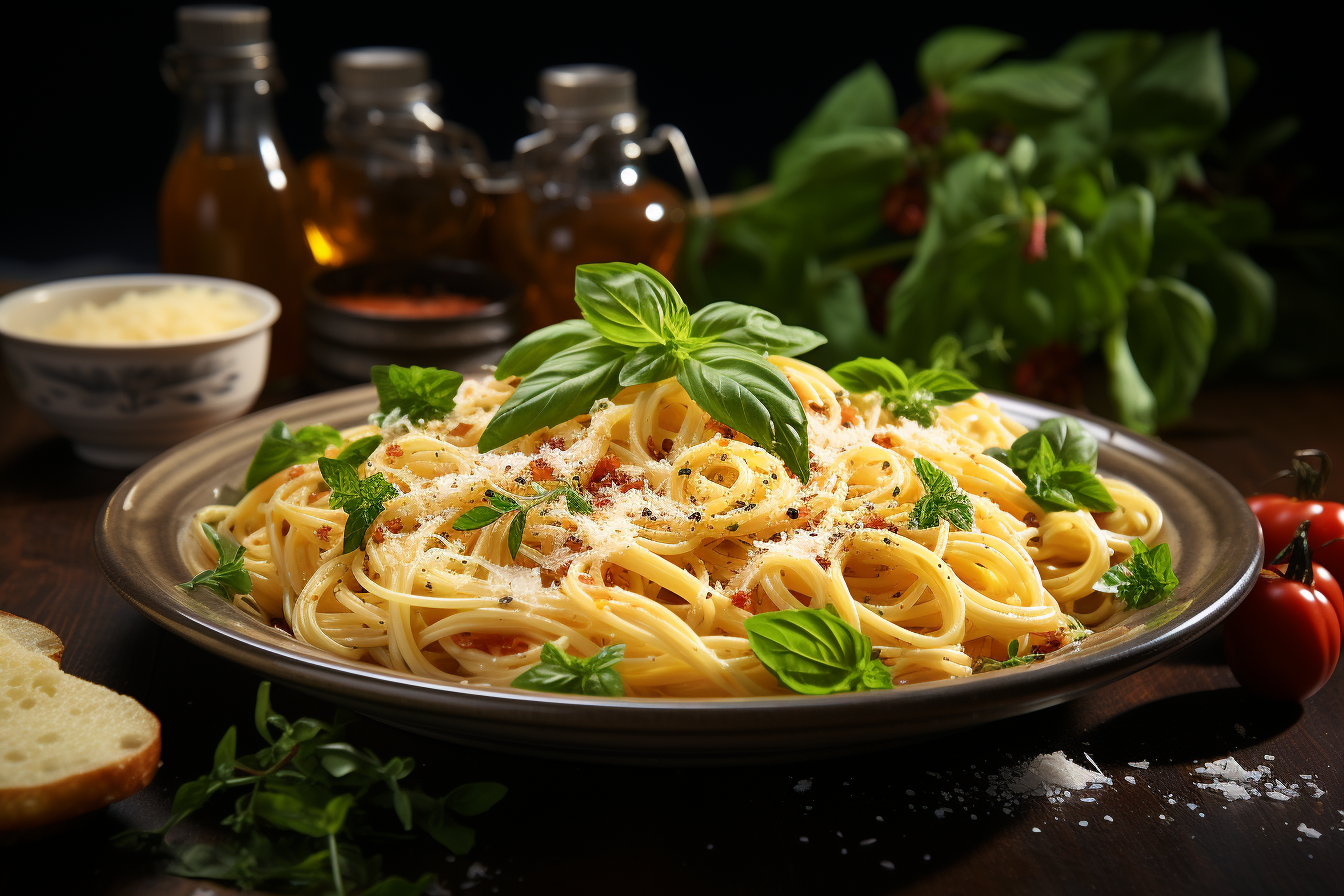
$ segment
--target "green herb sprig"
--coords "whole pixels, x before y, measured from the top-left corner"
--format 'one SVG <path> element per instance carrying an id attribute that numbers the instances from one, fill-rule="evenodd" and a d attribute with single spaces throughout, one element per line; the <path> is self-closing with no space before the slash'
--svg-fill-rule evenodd
<path id="1" fill-rule="evenodd" d="M 1031 652 L 1019 654 L 1019 641 L 1015 639 L 1008 643 L 1007 652 L 1007 659 L 999 661 L 988 658 L 982 658 L 976 661 L 974 672 L 985 672 L 1025 665 L 1045 659 L 1045 655 L 1041 653 Z"/>
<path id="2" fill-rule="evenodd" d="M 361 547 L 367 530 L 383 511 L 387 501 L 399 495 L 399 490 L 380 473 L 361 479 L 355 467 L 343 460 L 322 457 L 317 461 L 323 478 L 330 489 L 329 505 L 335 509 L 345 509 L 347 516 L 344 531 L 342 551 L 348 553 Z"/>
<path id="3" fill-rule="evenodd" d="M 370 375 L 379 396 L 379 411 L 370 416 L 370 424 L 381 426 L 390 420 L 401 417 L 413 423 L 441 419 L 451 413 L 455 405 L 456 395 L 463 381 L 462 374 L 453 371 L 415 366 L 404 367 L 396 364 L 371 367 Z"/>
<path id="4" fill-rule="evenodd" d="M 803 694 L 823 694 L 893 688 L 890 670 L 873 653 L 871 639 L 845 622 L 829 606 L 824 609 L 792 609 L 754 615 L 744 621 L 750 647 L 762 664 L 786 687 Z"/>
<path id="5" fill-rule="evenodd" d="M 841 363 L 828 372 L 846 390 L 857 393 L 876 392 L 881 396 L 885 408 L 894 416 L 909 419 L 924 427 L 932 426 L 935 420 L 935 407 L 969 399 L 979 391 L 976 385 L 959 372 L 949 369 L 932 369 L 920 371 L 908 376 L 902 368 L 886 358 L 861 357 Z"/>
<path id="6" fill-rule="evenodd" d="M 1018 437 L 1008 450 L 991 446 L 984 453 L 1003 462 L 1022 480 L 1027 494 L 1046 512 L 1086 510 L 1108 512 L 1117 509 L 1114 500 L 1104 485 L 1096 476 L 1098 448 L 1095 439 L 1079 421 L 1067 416 L 1046 420 L 1037 428 Z"/>
<path id="7" fill-rule="evenodd" d="M 453 522 L 453 530 L 468 531 L 482 528 L 492 524 L 510 513 L 516 513 L 508 532 L 508 548 L 511 556 L 516 558 L 522 544 L 526 528 L 526 517 L 528 513 L 558 497 L 563 498 L 569 511 L 576 514 L 591 514 L 594 508 L 583 495 L 567 484 L 546 491 L 535 485 L 539 493 L 534 499 L 521 501 L 512 495 L 491 489 L 486 491 L 486 504 L 473 508 L 460 516 Z"/>
<path id="8" fill-rule="evenodd" d="M 913 462 L 917 475 L 924 487 L 924 495 L 915 502 L 909 516 L 910 524 L 915 529 L 935 528 L 944 520 L 957 529 L 968 532 L 974 530 L 974 510 L 968 494 L 960 488 L 950 475 L 922 457 L 916 457 Z"/>
<path id="9" fill-rule="evenodd" d="M 366 896 L 416 896 L 434 881 L 429 873 L 414 882 L 395 876 L 382 879 L 379 856 L 366 854 L 364 845 L 373 838 L 403 837 L 416 829 L 461 856 L 474 846 L 475 832 L 456 818 L 481 814 L 498 802 L 508 791 L 501 783 L 483 782 L 462 785 L 440 798 L 403 785 L 416 764 L 408 756 L 382 761 L 371 751 L 341 740 L 344 724 L 340 715 L 331 723 L 304 717 L 291 722 L 270 706 L 270 682 L 263 682 L 258 690 L 253 723 L 267 745 L 251 755 L 237 756 L 237 728 L 229 727 L 216 748 L 208 773 L 178 788 L 168 820 L 156 830 L 127 830 L 113 838 L 117 846 L 160 851 L 173 857 L 167 871 L 182 876 L 231 882 L 247 890 L 272 882 L 343 894 L 355 886 Z M 219 843 L 166 843 L 166 836 L 184 819 L 206 806 L 217 793 L 243 790 L 223 823 L 235 836 Z"/>
<path id="10" fill-rule="evenodd" d="M 500 360 L 496 378 L 522 377 L 520 385 L 489 422 L 477 448 L 488 452 L 524 435 L 589 412 L 596 401 L 612 397 L 624 387 L 675 377 L 700 408 L 783 460 L 804 483 L 809 479 L 805 412 L 785 376 L 765 359 L 765 354 L 800 355 L 823 343 L 825 338 L 810 330 L 783 325 L 772 313 L 728 302 L 713 303 L 692 315 L 670 281 L 648 266 L 611 263 L 579 266 L 576 270 L 576 301 L 585 320 L 557 324 L 526 337 Z"/>
<path id="11" fill-rule="evenodd" d="M 276 473 L 293 465 L 310 463 L 324 454 L 327 447 L 341 445 L 340 433 L 332 427 L 321 424 L 306 426 L 292 434 L 284 421 L 275 421 L 263 436 L 258 448 L 247 470 L 245 478 L 245 489 L 249 491 Z"/>
<path id="12" fill-rule="evenodd" d="M 201 529 L 216 551 L 218 559 L 215 569 L 200 572 L 187 582 L 176 585 L 181 589 L 189 592 L 198 587 L 208 588 L 227 601 L 237 594 L 250 594 L 253 586 L 251 575 L 244 569 L 245 551 L 242 545 L 231 540 L 223 540 L 212 526 L 201 524 Z"/>
<path id="13" fill-rule="evenodd" d="M 620 673 L 613 667 L 624 658 L 625 644 L 615 644 L 604 647 L 591 657 L 584 658 L 571 656 L 561 651 L 552 643 L 542 645 L 540 662 L 511 681 L 512 686 L 524 689 L 556 693 L 567 693 L 617 697 L 625 695 Z"/>
<path id="14" fill-rule="evenodd" d="M 1179 580 L 1174 571 L 1169 547 L 1165 542 L 1150 549 L 1141 539 L 1135 538 L 1129 542 L 1134 553 L 1128 560 L 1109 569 L 1094 586 L 1094 590 L 1114 594 L 1130 608 L 1141 609 L 1157 603 L 1171 595 L 1179 584 Z"/>

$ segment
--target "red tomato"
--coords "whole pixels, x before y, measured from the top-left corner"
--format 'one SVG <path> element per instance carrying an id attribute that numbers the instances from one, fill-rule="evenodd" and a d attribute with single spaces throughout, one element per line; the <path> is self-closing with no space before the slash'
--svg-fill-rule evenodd
<path id="1" fill-rule="evenodd" d="M 1339 657 L 1341 638 L 1339 621 L 1329 599 L 1312 587 L 1286 577 L 1276 570 L 1262 570 L 1250 593 L 1223 625 L 1226 660 L 1241 685 L 1248 690 L 1272 699 L 1303 701 L 1320 689 L 1333 673 Z"/>
<path id="2" fill-rule="evenodd" d="M 1344 541 L 1337 541 L 1322 548 L 1324 543 L 1344 537 L 1344 503 L 1315 500 L 1300 500 L 1279 494 L 1260 494 L 1247 499 L 1249 505 L 1262 526 L 1266 552 L 1266 562 L 1270 561 L 1290 542 L 1298 525 L 1305 520 L 1311 520 L 1309 541 L 1314 553 L 1313 560 L 1330 570 L 1335 580 L 1344 580 Z"/>
<path id="3" fill-rule="evenodd" d="M 1313 561 L 1313 578 L 1312 587 L 1323 595 L 1332 606 L 1336 614 L 1341 630 L 1341 650 L 1344 650 L 1344 590 L 1328 569 Z M 1288 564 L 1278 564 L 1271 568 L 1285 574 L 1288 569 Z"/>

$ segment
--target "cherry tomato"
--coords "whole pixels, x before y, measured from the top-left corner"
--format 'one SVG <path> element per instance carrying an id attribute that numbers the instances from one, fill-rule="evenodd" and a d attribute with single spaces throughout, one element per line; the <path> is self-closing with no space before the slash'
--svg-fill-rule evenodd
<path id="1" fill-rule="evenodd" d="M 1300 523 L 1310 521 L 1310 543 L 1315 561 L 1329 570 L 1337 581 L 1344 581 L 1344 540 L 1335 541 L 1344 537 L 1344 503 L 1320 500 L 1331 470 L 1329 458 L 1322 452 L 1312 449 L 1295 452 L 1292 474 L 1295 480 L 1295 497 L 1279 494 L 1260 494 L 1248 498 L 1248 504 L 1261 525 L 1268 564 L 1289 543 Z M 1314 469 L 1306 460 L 1315 457 L 1321 469 Z"/>
<path id="2" fill-rule="evenodd" d="M 1344 651 L 1344 590 L 1329 570 L 1317 563 L 1313 562 L 1313 576 L 1312 587 L 1326 598 L 1335 611 L 1341 630 L 1341 650 Z M 1283 573 L 1287 573 L 1289 564 L 1278 564 L 1271 568 Z"/>
<path id="3" fill-rule="evenodd" d="M 1249 595 L 1225 622 L 1223 627 L 1226 659 L 1237 679 L 1247 690 L 1272 699 L 1303 701 L 1320 689 L 1333 673 L 1339 657 L 1341 633 L 1337 615 L 1328 598 L 1312 587 L 1286 577 L 1277 570 L 1262 570 Z"/>

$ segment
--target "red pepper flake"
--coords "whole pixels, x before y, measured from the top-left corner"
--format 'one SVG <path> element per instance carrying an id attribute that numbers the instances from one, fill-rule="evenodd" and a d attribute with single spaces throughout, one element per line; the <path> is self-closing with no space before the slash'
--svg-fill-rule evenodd
<path id="1" fill-rule="evenodd" d="M 545 447 L 557 450 L 563 450 L 565 447 L 564 439 L 558 436 L 553 436 L 547 440 L 544 444 Z"/>
<path id="2" fill-rule="evenodd" d="M 1041 645 L 1036 645 L 1033 649 L 1033 653 L 1045 654 L 1053 652 L 1059 649 L 1063 646 L 1063 641 L 1059 632 L 1051 634 Z"/>
<path id="3" fill-rule="evenodd" d="M 842 426 L 848 427 L 852 426 L 860 419 L 858 413 L 853 406 L 846 404 L 841 406 L 841 416 Z"/>
<path id="4" fill-rule="evenodd" d="M 897 527 L 888 520 L 876 514 L 871 514 L 863 521 L 863 527 L 869 529 L 876 529 L 890 531 L 896 531 Z"/>
<path id="5" fill-rule="evenodd" d="M 593 578 L 588 573 L 583 573 L 578 575 L 578 580 L 583 584 L 588 585 L 592 585 L 594 582 Z"/>
<path id="6" fill-rule="evenodd" d="M 377 544 L 383 544 L 385 537 L 385 532 L 383 526 L 377 526 L 374 530 L 371 536 L 372 541 Z"/>
<path id="7" fill-rule="evenodd" d="M 400 445 L 396 444 L 392 444 L 386 447 L 386 456 L 394 458 L 403 456 L 404 451 Z"/>
<path id="8" fill-rule="evenodd" d="M 646 441 L 646 449 L 649 456 L 655 460 L 663 460 L 666 456 L 664 452 L 658 448 L 655 444 L 651 434 Z"/>
<path id="9" fill-rule="evenodd" d="M 529 649 L 529 644 L 517 635 L 496 633 L 480 633 L 464 632 L 451 635 L 453 642 L 462 648 L 481 650 L 496 656 L 503 656 L 521 653 Z"/>
<path id="10" fill-rule="evenodd" d="M 1022 521 L 1025 526 L 1032 528 L 1039 526 L 1039 520 L 1034 512 L 1027 512 Z"/>
<path id="11" fill-rule="evenodd" d="M 893 442 L 889 433 L 877 433 L 872 438 L 872 442 L 879 446 L 891 450 L 893 447 Z"/>
<path id="12" fill-rule="evenodd" d="M 290 480 L 296 478 L 304 473 L 304 469 L 302 465 L 294 465 L 289 470 L 287 475 Z"/>
<path id="13" fill-rule="evenodd" d="M 593 491 L 606 484 L 618 472 L 621 465 L 620 459 L 615 454 L 608 454 L 599 459 L 588 482 L 588 490 Z"/>
<path id="14" fill-rule="evenodd" d="M 733 439 L 736 434 L 734 430 L 727 426 L 711 418 L 709 418 L 705 425 L 706 430 L 716 431 L 725 438 L 729 439 Z"/>
<path id="15" fill-rule="evenodd" d="M 826 411 L 826 407 L 825 403 L 818 401 L 810 401 L 808 404 L 808 408 L 813 411 L 819 413 L 823 413 Z"/>
<path id="16" fill-rule="evenodd" d="M 459 437 L 467 435 L 471 431 L 472 427 L 470 424 L 464 422 L 459 424 L 453 429 L 450 431 L 450 435 Z"/>
<path id="17" fill-rule="evenodd" d="M 815 559 L 819 566 L 824 570 L 828 570 L 831 566 L 831 561 L 821 555 L 817 555 Z"/>
<path id="18" fill-rule="evenodd" d="M 329 525 L 325 525 L 316 529 L 315 533 L 318 538 L 324 541 L 329 541 L 329 537 L 332 527 Z"/>
<path id="19" fill-rule="evenodd" d="M 529 465 L 529 471 L 534 481 L 553 481 L 557 478 L 553 467 L 545 460 L 541 458 L 534 458 Z"/>
<path id="20" fill-rule="evenodd" d="M 671 438 L 664 438 L 661 443 L 662 450 L 665 455 L 670 454 L 675 444 Z"/>
<path id="21" fill-rule="evenodd" d="M 402 531 L 403 525 L 403 521 L 399 518 L 393 517 L 384 525 L 387 531 L 393 534 L 398 534 Z"/>
<path id="22" fill-rule="evenodd" d="M 744 590 L 740 590 L 731 595 L 730 600 L 733 605 L 739 609 L 753 613 L 755 612 L 756 602 L 753 598 L 753 592 Z"/>
<path id="23" fill-rule="evenodd" d="M 290 529 L 290 524 L 288 520 L 283 520 L 281 527 L 281 535 L 286 537 L 289 533 Z"/>

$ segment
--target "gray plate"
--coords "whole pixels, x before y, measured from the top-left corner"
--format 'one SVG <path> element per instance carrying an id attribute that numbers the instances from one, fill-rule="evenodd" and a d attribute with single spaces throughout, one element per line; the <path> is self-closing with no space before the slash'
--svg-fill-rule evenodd
<path id="1" fill-rule="evenodd" d="M 192 575 L 178 547 L 180 534 L 195 509 L 215 501 L 216 488 L 239 482 L 265 427 L 280 418 L 293 427 L 322 422 L 339 428 L 362 422 L 377 402 L 371 386 L 361 386 L 290 403 L 229 423 L 170 450 L 129 476 L 106 502 L 95 536 L 97 555 L 113 587 L 146 616 L 187 641 L 258 672 L 404 728 L 467 745 L 554 757 L 637 764 L 732 764 L 841 753 L 920 739 L 1059 704 L 1141 669 L 1209 631 L 1231 611 L 1250 588 L 1264 555 L 1256 523 L 1242 497 L 1223 478 L 1182 452 L 1093 418 L 1084 418 L 1100 443 L 1100 469 L 1146 489 L 1167 514 L 1163 538 L 1171 543 L 1181 584 L 1174 598 L 1130 617 L 1044 663 L 964 679 L 855 694 L 702 699 L 604 698 L 560 695 L 432 681 L 330 656 L 251 619 L 204 590 L 189 595 L 173 586 Z M 994 395 L 1004 411 L 1028 426 L 1064 412 L 1059 408 L 1006 395 Z"/>

